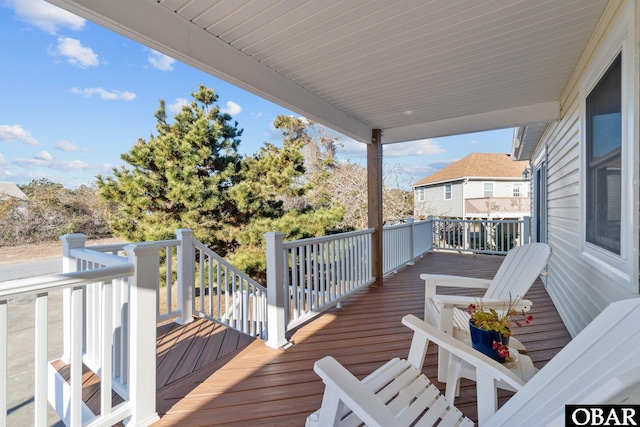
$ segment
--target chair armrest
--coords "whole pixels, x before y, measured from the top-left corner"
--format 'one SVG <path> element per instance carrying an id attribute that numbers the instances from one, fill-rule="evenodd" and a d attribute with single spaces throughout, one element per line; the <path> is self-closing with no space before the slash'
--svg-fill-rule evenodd
<path id="1" fill-rule="evenodd" d="M 424 274 L 421 274 L 420 278 L 425 281 L 427 285 L 444 286 L 458 287 L 475 288 L 485 289 L 488 288 L 492 280 L 450 275 Z"/>
<path id="2" fill-rule="evenodd" d="M 505 311 L 508 307 L 511 301 L 507 300 L 489 298 L 480 298 L 463 296 L 449 295 L 443 295 L 440 294 L 433 296 L 433 300 L 442 306 L 450 306 L 466 310 L 470 304 L 477 304 L 482 303 L 483 307 L 490 310 L 492 308 L 498 311 Z M 533 304 L 532 301 L 522 299 L 512 306 L 517 311 L 521 311 L 528 312 Z"/>
<path id="3" fill-rule="evenodd" d="M 338 399 L 357 415 L 366 425 L 383 427 L 390 426 L 401 426 L 401 424 L 385 406 L 380 404 L 380 399 L 367 387 L 331 356 L 327 356 L 315 362 L 314 370 L 325 383 L 326 389 L 319 415 L 323 425 L 332 425 L 324 424 L 332 418 L 337 423 L 340 411 L 339 402 L 333 399 Z M 330 418 L 325 421 L 324 417 Z"/>

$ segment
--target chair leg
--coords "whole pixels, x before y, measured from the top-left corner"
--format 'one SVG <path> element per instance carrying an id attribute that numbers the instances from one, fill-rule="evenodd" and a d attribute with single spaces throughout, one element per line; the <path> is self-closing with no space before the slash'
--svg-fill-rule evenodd
<path id="1" fill-rule="evenodd" d="M 449 351 L 439 348 L 438 351 L 438 381 L 443 383 L 447 383 L 447 375 L 448 371 L 450 354 Z"/>
<path id="2" fill-rule="evenodd" d="M 461 366 L 462 362 L 459 358 L 453 355 L 450 355 L 449 365 L 448 367 L 447 378 L 445 396 L 449 402 L 453 405 L 456 397 L 460 395 L 460 376 Z"/>

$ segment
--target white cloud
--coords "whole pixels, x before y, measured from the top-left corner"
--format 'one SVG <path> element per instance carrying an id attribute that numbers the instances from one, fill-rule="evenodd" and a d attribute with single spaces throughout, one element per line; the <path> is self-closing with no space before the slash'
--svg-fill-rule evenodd
<path id="1" fill-rule="evenodd" d="M 473 144 L 479 144 L 479 141 L 475 140 L 472 140 L 468 143 Z"/>
<path id="2" fill-rule="evenodd" d="M 183 106 L 188 105 L 189 105 L 189 101 L 187 99 L 183 98 L 177 98 L 174 103 L 166 105 L 166 109 L 171 113 L 175 114 L 180 112 L 181 111 Z"/>
<path id="3" fill-rule="evenodd" d="M 64 140 L 60 140 L 55 143 L 55 148 L 61 151 L 69 152 L 80 151 L 89 151 L 86 149 L 82 149 L 82 150 L 75 144 L 69 141 Z"/>
<path id="4" fill-rule="evenodd" d="M 82 30 L 85 24 L 85 20 L 67 11 L 42 0 L 10 0 L 9 4 L 13 9 L 19 19 L 37 27 L 51 34 L 57 34 L 59 28 L 63 28 L 77 31 Z"/>
<path id="5" fill-rule="evenodd" d="M 80 89 L 75 87 L 71 89 L 72 93 L 88 98 L 92 97 L 93 95 L 97 95 L 103 100 L 109 101 L 114 100 L 118 100 L 131 101 L 136 98 L 136 94 L 131 92 L 125 91 L 123 92 L 115 90 L 111 91 L 108 91 L 100 87 L 92 88 L 88 88 Z"/>
<path id="6" fill-rule="evenodd" d="M 425 139 L 414 141 L 401 143 L 385 144 L 383 147 L 384 157 L 400 157 L 413 156 L 411 157 L 428 155 L 439 154 L 446 152 L 444 148 L 438 146 L 436 141 L 431 139 Z"/>
<path id="7" fill-rule="evenodd" d="M 0 141 L 7 142 L 19 142 L 24 143 L 35 146 L 40 145 L 38 141 L 34 138 L 32 136 L 30 132 L 24 129 L 23 129 L 21 125 L 0 125 Z"/>
<path id="8" fill-rule="evenodd" d="M 232 101 L 228 101 L 226 104 L 226 108 L 222 108 L 220 111 L 223 113 L 231 115 L 231 116 L 235 116 L 241 112 L 242 110 L 241 106 L 236 103 Z"/>
<path id="9" fill-rule="evenodd" d="M 40 160 L 49 161 L 53 159 L 52 155 L 48 152 L 47 151 L 43 151 L 33 156 L 35 159 Z"/>
<path id="10" fill-rule="evenodd" d="M 8 163 L 8 161 L 7 161 L 2 153 L 0 153 L 0 166 L 7 165 Z"/>
<path id="11" fill-rule="evenodd" d="M 355 158 L 366 158 L 366 144 L 357 141 L 351 138 L 346 137 L 339 140 L 341 146 L 337 148 L 337 153 L 340 153 L 341 157 L 344 157 L 352 159 Z"/>
<path id="12" fill-rule="evenodd" d="M 175 59 L 154 50 L 153 49 L 148 57 L 149 63 L 155 68 L 161 71 L 173 71 L 175 62 Z"/>
<path id="13" fill-rule="evenodd" d="M 98 55 L 94 53 L 92 49 L 87 47 L 83 46 L 79 40 L 67 37 L 58 37 L 57 41 L 58 43 L 56 49 L 50 49 L 50 54 L 56 56 L 63 56 L 69 64 L 82 68 L 85 68 L 97 66 L 99 63 Z"/>
<path id="14" fill-rule="evenodd" d="M 36 166 L 41 167 L 45 167 L 57 170 L 89 170 L 96 167 L 80 160 L 64 161 L 57 161 L 52 159 L 38 158 L 39 155 L 29 159 L 20 158 L 13 161 L 14 163 L 24 167 Z"/>

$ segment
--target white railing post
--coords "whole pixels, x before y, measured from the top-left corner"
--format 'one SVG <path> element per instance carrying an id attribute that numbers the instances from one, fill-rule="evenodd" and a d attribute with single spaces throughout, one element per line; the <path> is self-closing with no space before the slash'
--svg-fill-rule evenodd
<path id="1" fill-rule="evenodd" d="M 74 272 L 78 270 L 76 259 L 71 257 L 70 253 L 72 249 L 85 247 L 87 236 L 83 234 L 67 234 L 60 237 L 62 244 L 63 257 L 62 272 L 65 273 Z M 60 359 L 65 363 L 69 365 L 71 352 L 71 297 L 72 289 L 66 287 L 63 291 L 63 354 Z"/>
<path id="2" fill-rule="evenodd" d="M 147 426 L 159 419 L 156 408 L 156 294 L 159 283 L 159 248 L 151 244 L 140 243 L 127 245 L 125 249 L 130 263 L 134 264 L 135 270 L 134 274 L 130 279 L 130 342 L 129 399 L 132 405 L 132 417 L 127 426 Z"/>
<path id="3" fill-rule="evenodd" d="M 531 218 L 528 216 L 524 216 L 523 219 L 523 244 L 527 244 L 530 243 L 531 239 L 530 233 L 531 231 Z"/>
<path id="4" fill-rule="evenodd" d="M 412 218 L 408 218 L 406 223 L 410 225 L 409 231 L 409 255 L 407 265 L 414 265 L 414 258 L 415 254 L 414 247 L 415 238 L 414 234 L 415 232 L 414 223 L 414 219 Z"/>
<path id="5" fill-rule="evenodd" d="M 429 215 L 427 219 L 427 229 L 426 236 L 428 240 L 428 242 L 426 246 L 427 247 L 429 252 L 432 252 L 434 247 L 434 238 L 433 227 L 434 219 L 432 215 Z"/>
<path id="6" fill-rule="evenodd" d="M 280 348 L 287 344 L 285 318 L 285 295 L 283 279 L 284 278 L 283 263 L 283 244 L 284 234 L 280 232 L 265 232 L 267 263 L 267 317 L 268 339 L 266 344 L 273 348 Z"/>
<path id="7" fill-rule="evenodd" d="M 193 321 L 193 296 L 195 284 L 195 252 L 192 238 L 193 232 L 191 229 L 177 229 L 176 232 L 177 239 L 180 240 L 180 244 L 177 248 L 177 279 L 178 309 L 180 312 L 180 317 L 175 322 L 179 324 L 185 324 Z"/>

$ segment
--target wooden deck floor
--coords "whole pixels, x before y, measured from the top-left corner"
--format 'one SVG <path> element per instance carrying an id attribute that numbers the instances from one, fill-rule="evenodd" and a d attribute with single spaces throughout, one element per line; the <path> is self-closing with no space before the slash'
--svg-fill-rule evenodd
<path id="1" fill-rule="evenodd" d="M 158 410 L 161 417 L 156 426 L 303 426 L 307 416 L 319 407 L 324 386 L 312 370 L 314 362 L 326 355 L 332 355 L 358 377 L 363 377 L 391 358 L 407 356 L 411 333 L 400 321 L 408 312 L 423 318 L 424 283 L 418 277 L 423 272 L 491 278 L 501 262 L 501 257 L 430 253 L 413 266 L 408 266 L 385 278 L 383 287 L 363 289 L 344 302 L 340 310 L 332 309 L 314 320 L 298 328 L 289 335 L 296 345 L 285 352 L 268 348 L 259 340 L 245 340 L 229 331 L 201 320 L 183 327 L 167 326 L 158 329 Z M 539 280 L 525 297 L 533 301 L 533 322 L 517 330 L 516 335 L 527 347 L 527 353 L 539 369 L 571 339 Z M 472 419 L 476 417 L 475 388 L 471 382 L 464 382 L 455 404 Z M 423 372 L 433 381 L 436 377 L 437 360 L 435 346 L 430 347 Z M 215 332 L 229 334 L 227 344 Z M 510 395 L 505 392 L 499 392 L 503 400 Z M 443 392 L 445 386 L 436 382 Z"/>

